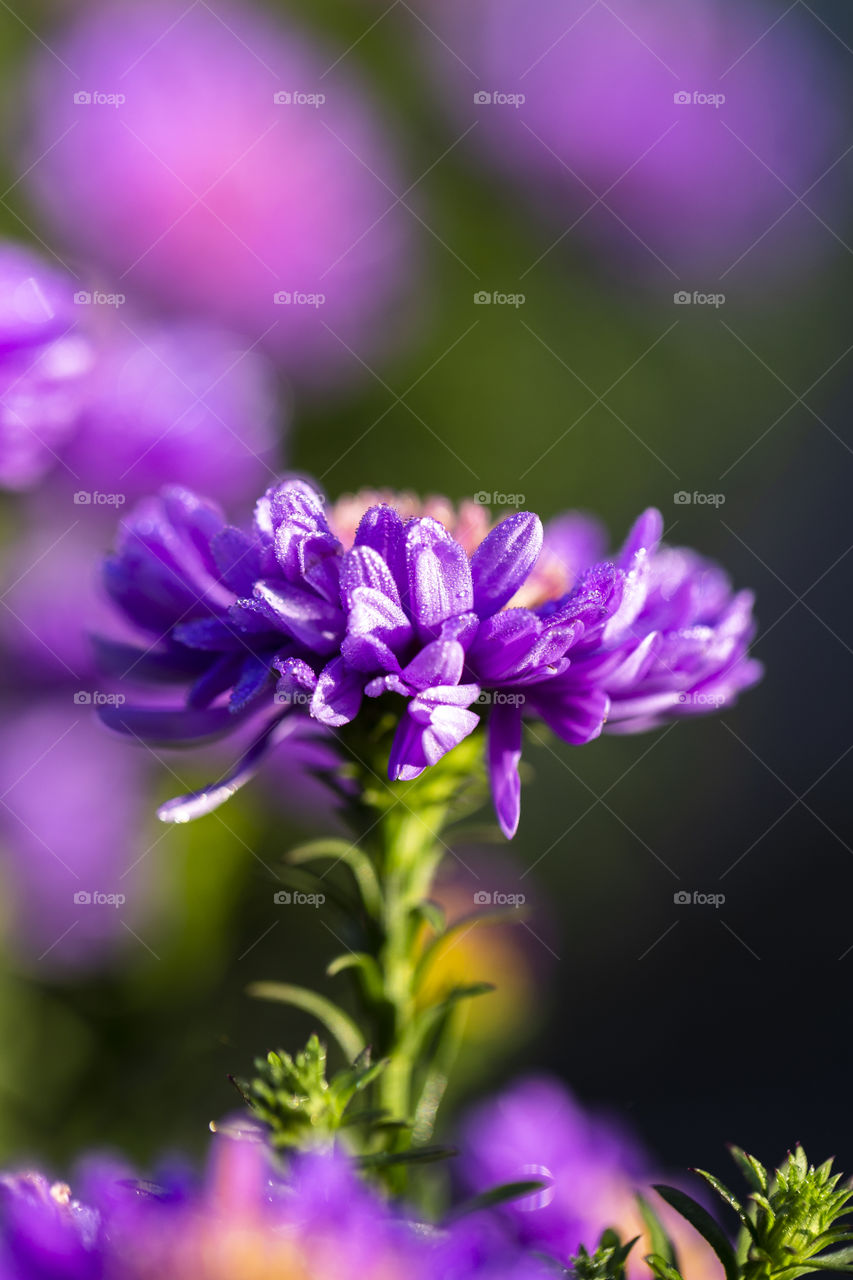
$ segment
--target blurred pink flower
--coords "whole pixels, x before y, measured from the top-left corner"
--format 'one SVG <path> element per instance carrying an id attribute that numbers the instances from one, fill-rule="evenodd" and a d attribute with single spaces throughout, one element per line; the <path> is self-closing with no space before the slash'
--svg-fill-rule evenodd
<path id="1" fill-rule="evenodd" d="M 379 112 L 350 68 L 299 31 L 252 8 L 222 0 L 188 7 L 176 0 L 133 0 L 96 5 L 76 17 L 65 33 L 51 36 L 52 55 L 40 56 L 30 80 L 31 123 L 24 156 L 31 195 L 62 238 L 133 300 L 141 294 L 175 309 L 215 318 L 274 351 L 286 370 L 300 380 L 327 382 L 342 371 L 355 373 L 360 367 L 344 343 L 368 359 L 401 327 L 393 311 L 406 277 L 409 214 L 396 202 L 405 185 Z"/>

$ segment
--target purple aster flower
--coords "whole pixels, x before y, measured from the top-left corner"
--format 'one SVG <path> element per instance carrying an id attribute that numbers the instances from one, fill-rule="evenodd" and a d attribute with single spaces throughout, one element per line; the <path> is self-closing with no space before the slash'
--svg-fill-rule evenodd
<path id="1" fill-rule="evenodd" d="M 45 265 L 37 255 L 22 247 L 0 244 L 0 486 L 23 490 L 35 484 L 56 463 L 57 455 L 76 427 L 85 379 L 94 359 L 90 343 L 74 331 L 75 318 L 72 286 L 63 273 Z"/>
<path id="2" fill-rule="evenodd" d="M 442 39 L 424 42 L 441 82 L 442 103 L 451 104 L 459 122 L 477 122 L 472 138 L 524 196 L 533 199 L 548 218 L 658 271 L 663 261 L 674 273 L 701 269 L 719 274 L 745 255 L 746 265 L 784 261 L 785 268 L 833 247 L 832 234 L 795 201 L 808 191 L 810 204 L 822 197 L 816 185 L 839 158 L 845 145 L 829 59 L 820 56 L 807 27 L 759 3 L 736 6 L 705 0 L 679 5 L 667 0 L 625 0 L 589 5 L 586 0 L 547 0 L 532 7 L 521 0 L 478 0 L 466 5 L 444 0 L 423 7 L 431 27 Z M 822 217 L 832 223 L 832 210 L 823 207 Z"/>
<path id="3" fill-rule="evenodd" d="M 462 1168 L 465 1185 L 475 1194 L 507 1181 L 539 1179 L 546 1184 L 541 1191 L 502 1206 L 500 1213 L 521 1245 L 542 1250 L 566 1265 L 582 1244 L 592 1251 L 605 1228 L 615 1228 L 623 1239 L 642 1236 L 629 1258 L 628 1273 L 632 1280 L 642 1280 L 649 1272 L 642 1259 L 652 1248 L 634 1196 L 638 1190 L 652 1198 L 650 1187 L 657 1175 L 652 1159 L 636 1138 L 611 1119 L 586 1111 L 560 1081 L 543 1077 L 525 1077 L 509 1087 L 504 1093 L 477 1106 L 464 1125 Z M 684 1274 L 709 1280 L 719 1271 L 713 1254 L 682 1219 L 656 1198 L 654 1206 L 678 1248 Z"/>
<path id="4" fill-rule="evenodd" d="M 402 515 L 390 504 L 368 506 L 348 547 L 335 534 L 335 513 L 305 481 L 291 479 L 270 490 L 259 503 L 251 533 L 227 526 L 219 510 L 186 491 L 172 489 L 142 505 L 123 525 L 118 550 L 106 565 L 107 588 L 124 615 L 150 636 L 145 650 L 103 645 L 113 671 L 132 670 L 140 677 L 192 681 L 182 708 L 123 707 L 109 710 L 107 722 L 144 739 L 187 741 L 223 732 L 257 711 L 264 720 L 258 740 L 231 776 L 205 792 L 173 802 L 160 815 L 182 821 L 218 804 L 249 778 L 293 711 L 301 708 L 326 727 L 340 730 L 388 694 L 400 713 L 388 760 L 390 779 L 412 780 L 474 732 L 488 706 L 488 766 L 497 815 L 507 836 L 515 833 L 520 809 L 519 761 L 524 717 L 542 720 L 569 744 L 583 744 L 598 736 L 609 719 L 621 733 L 654 727 L 670 716 L 701 713 L 729 704 L 761 674 L 746 652 L 753 633 L 751 595 L 732 593 L 722 572 L 693 553 L 660 547 L 661 516 L 650 510 L 638 520 L 616 560 L 583 563 L 599 550 L 599 528 L 580 517 L 561 518 L 546 537 L 538 516 L 516 512 L 492 528 L 472 550 L 433 515 Z"/>
<path id="5" fill-rule="evenodd" d="M 359 1182 L 349 1162 L 341 1154 L 300 1156 L 285 1177 L 272 1165 L 267 1148 L 247 1134 L 243 1139 L 216 1138 L 206 1179 L 199 1185 L 185 1175 L 169 1172 L 152 1182 L 135 1180 L 129 1171 L 111 1162 L 89 1162 L 80 1169 L 79 1186 L 51 1182 L 37 1173 L 8 1175 L 0 1179 L 0 1276 L 24 1280 L 145 1280 L 155 1276 L 160 1280 L 257 1280 L 274 1274 L 300 1280 L 379 1280 L 395 1274 L 423 1280 L 439 1275 L 449 1280 L 543 1280 L 550 1273 L 541 1262 L 523 1254 L 506 1236 L 498 1222 L 485 1215 L 448 1229 L 413 1224 Z"/>
<path id="6" fill-rule="evenodd" d="M 65 30 L 50 35 L 51 56 L 37 59 L 31 82 L 31 127 L 23 161 L 30 193 L 53 226 L 84 262 L 102 269 L 129 297 L 221 323 L 270 349 L 292 377 L 325 389 L 335 376 L 359 374 L 362 368 L 347 347 L 370 359 L 401 329 L 394 316 L 411 269 L 409 214 L 396 200 L 407 185 L 379 112 L 352 67 L 280 16 L 224 0 L 189 6 L 176 0 L 115 0 L 79 11 Z"/>

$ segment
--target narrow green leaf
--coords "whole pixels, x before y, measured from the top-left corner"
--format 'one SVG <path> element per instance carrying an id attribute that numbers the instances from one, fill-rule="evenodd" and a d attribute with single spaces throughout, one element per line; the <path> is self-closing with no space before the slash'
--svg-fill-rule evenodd
<path id="1" fill-rule="evenodd" d="M 768 1190 L 768 1176 L 765 1167 L 755 1158 L 736 1145 L 730 1144 L 729 1151 L 750 1187 L 750 1190 L 763 1193 Z"/>
<path id="2" fill-rule="evenodd" d="M 691 1197 L 677 1188 L 657 1184 L 653 1188 L 664 1200 L 692 1225 L 714 1250 L 723 1266 L 727 1280 L 738 1280 L 739 1270 L 733 1248 L 723 1230 L 706 1209 Z"/>
<path id="3" fill-rule="evenodd" d="M 645 1255 L 644 1260 L 651 1269 L 654 1275 L 660 1280 L 682 1280 L 681 1273 L 662 1256 L 655 1254 Z"/>
<path id="4" fill-rule="evenodd" d="M 455 1147 L 434 1145 L 415 1148 L 399 1152 L 368 1154 L 357 1157 L 357 1163 L 364 1168 L 378 1168 L 401 1164 L 411 1164 L 430 1163 L 454 1157 L 459 1153 Z"/>
<path id="5" fill-rule="evenodd" d="M 356 882 L 362 900 L 371 917 L 378 918 L 382 910 L 382 893 L 375 869 L 368 855 L 357 846 L 340 839 L 322 839 L 302 844 L 288 853 L 288 861 L 296 865 L 314 860 L 328 860 L 334 863 L 342 862 L 348 867 Z"/>
<path id="6" fill-rule="evenodd" d="M 252 983 L 248 989 L 249 994 L 257 998 L 281 1002 L 303 1010 L 318 1019 L 336 1039 L 348 1061 L 353 1062 L 365 1048 L 365 1043 L 360 1031 L 352 1019 L 334 1003 L 318 993 L 298 986 L 271 981 Z"/>
<path id="7" fill-rule="evenodd" d="M 642 1194 L 637 1193 L 636 1198 L 644 1224 L 650 1240 L 652 1252 L 664 1258 L 668 1264 L 677 1269 L 679 1264 L 675 1247 L 657 1213 L 647 1199 Z"/>
<path id="8" fill-rule="evenodd" d="M 366 991 L 373 1002 L 378 1003 L 383 997 L 383 987 L 382 976 L 377 963 L 374 957 L 365 952 L 348 952 L 338 957 L 327 965 L 326 972 L 328 976 L 333 977 L 349 969 L 357 969 L 361 972 Z"/>
<path id="9" fill-rule="evenodd" d="M 484 1209 L 488 1209 L 532 1194 L 545 1188 L 547 1183 L 535 1180 L 505 1183 L 471 1197 L 460 1204 L 444 1220 L 450 1222 Z"/>

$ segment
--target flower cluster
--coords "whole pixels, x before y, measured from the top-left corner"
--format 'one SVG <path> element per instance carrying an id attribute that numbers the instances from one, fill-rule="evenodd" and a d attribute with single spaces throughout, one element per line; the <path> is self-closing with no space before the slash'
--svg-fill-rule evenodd
<path id="1" fill-rule="evenodd" d="M 382 501 L 365 507 L 350 546 L 339 538 L 335 510 L 303 479 L 287 479 L 262 496 L 250 532 L 229 526 L 216 506 L 183 489 L 172 488 L 145 502 L 123 523 L 116 553 L 106 562 L 106 586 L 125 617 L 149 637 L 145 649 L 102 641 L 102 656 L 114 673 L 189 684 L 181 707 L 123 706 L 106 709 L 107 723 L 148 741 L 187 742 L 221 734 L 252 714 L 264 717 L 260 736 L 233 774 L 205 792 L 171 802 L 160 815 L 179 822 L 215 807 L 248 778 L 294 711 L 301 709 L 329 728 L 342 729 L 382 697 L 399 712 L 388 764 L 391 780 L 410 780 L 441 759 L 487 719 L 488 767 L 497 816 L 508 837 L 519 823 L 522 721 L 543 721 L 568 744 L 587 744 L 607 727 L 621 733 L 654 728 L 670 716 L 700 713 L 728 704 L 760 676 L 760 666 L 746 654 L 753 632 L 751 593 L 732 594 L 724 573 L 692 552 L 661 547 L 662 519 L 654 509 L 640 517 L 614 560 L 598 559 L 601 530 L 585 517 L 565 516 L 545 531 L 537 515 L 518 511 L 488 529 L 460 513 L 442 520 Z M 341 524 L 353 524 L 351 499 Z"/>
<path id="2" fill-rule="evenodd" d="M 275 1274 L 300 1280 L 329 1275 L 341 1280 L 377 1280 L 402 1275 L 421 1280 L 437 1275 L 456 1280 L 545 1280 L 546 1265 L 519 1251 L 486 1215 L 448 1228 L 423 1227 L 399 1217 L 357 1179 L 343 1156 L 303 1156 L 285 1180 L 273 1167 L 265 1147 L 248 1139 L 216 1138 L 210 1174 L 201 1188 L 173 1170 L 155 1183 L 137 1181 L 128 1170 L 102 1160 L 81 1169 L 79 1190 L 32 1173 L 0 1177 L 0 1275 L 31 1280 L 91 1280 L 108 1276 L 115 1280 L 258 1280 Z"/>

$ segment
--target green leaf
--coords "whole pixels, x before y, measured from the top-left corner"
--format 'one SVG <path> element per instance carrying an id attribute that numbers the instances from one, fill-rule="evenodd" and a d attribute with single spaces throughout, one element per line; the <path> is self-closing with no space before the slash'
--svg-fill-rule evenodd
<path id="1" fill-rule="evenodd" d="M 402 1164 L 417 1164 L 434 1162 L 454 1157 L 458 1154 L 458 1149 L 450 1146 L 442 1146 L 435 1145 L 420 1147 L 398 1152 L 379 1153 L 363 1155 L 356 1158 L 359 1165 L 364 1168 L 382 1168 Z"/>
<path id="2" fill-rule="evenodd" d="M 739 1270 L 733 1248 L 723 1230 L 706 1209 L 687 1194 L 676 1188 L 658 1184 L 653 1188 L 664 1200 L 692 1225 L 714 1250 L 723 1266 L 727 1280 L 739 1280 Z"/>
<path id="3" fill-rule="evenodd" d="M 736 1145 L 730 1144 L 729 1151 L 752 1191 L 764 1193 L 768 1190 L 768 1176 L 767 1171 L 761 1163 L 755 1158 Z"/>
<path id="4" fill-rule="evenodd" d="M 288 984 L 271 981 L 252 983 L 247 990 L 250 995 L 257 998 L 281 1002 L 303 1010 L 319 1020 L 336 1039 L 348 1061 L 353 1062 L 366 1047 L 360 1031 L 352 1019 L 336 1005 L 325 997 L 308 989 Z"/>
<path id="5" fill-rule="evenodd" d="M 366 952 L 348 952 L 338 957 L 327 965 L 326 972 L 329 977 L 333 977 L 349 969 L 358 969 L 361 973 L 364 984 L 365 991 L 372 1003 L 379 1003 L 383 997 L 383 984 L 381 972 L 375 958 Z"/>
<path id="6" fill-rule="evenodd" d="M 322 839 L 302 844 L 288 853 L 288 861 L 296 865 L 315 860 L 329 860 L 336 864 L 342 862 L 348 867 L 356 882 L 361 899 L 370 915 L 377 919 L 381 916 L 383 902 L 382 893 L 375 869 L 368 855 L 357 846 L 340 839 Z"/>
<path id="7" fill-rule="evenodd" d="M 442 931 L 437 931 L 438 935 L 425 949 L 419 962 L 416 974 L 416 986 L 421 986 L 429 968 L 466 933 L 476 927 L 520 922 L 531 914 L 522 907 L 510 907 L 492 910 L 469 913 L 455 921 L 452 925 Z"/>
<path id="8" fill-rule="evenodd" d="M 646 1255 L 644 1259 L 651 1269 L 657 1280 L 682 1280 L 681 1274 L 674 1265 L 668 1262 L 666 1258 L 656 1254 Z"/>
<path id="9" fill-rule="evenodd" d="M 529 1180 L 505 1183 L 471 1197 L 460 1204 L 444 1220 L 450 1222 L 484 1209 L 489 1209 L 534 1193 L 545 1188 L 548 1184 L 540 1180 Z"/>
<path id="10" fill-rule="evenodd" d="M 671 1266 L 678 1270 L 679 1264 L 675 1247 L 653 1206 L 649 1202 L 642 1194 L 637 1193 L 636 1198 L 645 1227 L 650 1239 L 652 1253 L 661 1257 Z"/>

